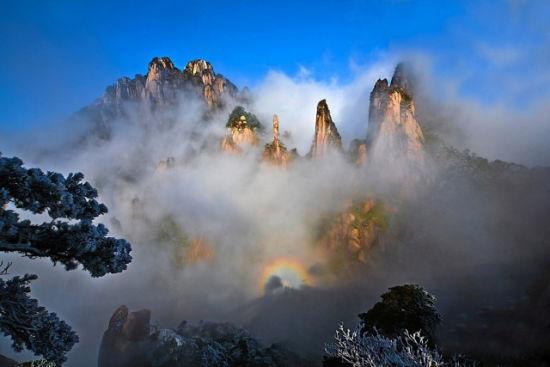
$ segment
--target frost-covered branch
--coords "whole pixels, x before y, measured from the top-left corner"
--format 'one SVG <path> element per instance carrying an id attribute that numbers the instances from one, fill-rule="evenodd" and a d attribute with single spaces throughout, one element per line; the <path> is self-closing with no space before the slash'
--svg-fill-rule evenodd
<path id="1" fill-rule="evenodd" d="M 99 277 L 109 273 L 117 273 L 123 271 L 131 261 L 131 246 L 126 240 L 107 237 L 108 230 L 104 225 L 91 223 L 95 218 L 107 212 L 107 206 L 96 201 L 97 191 L 87 182 L 81 183 L 84 177 L 81 173 L 69 174 L 66 178 L 61 174 L 53 172 L 45 173 L 36 168 L 28 169 L 23 166 L 23 162 L 17 158 L 5 158 L 0 155 L 0 251 L 20 253 L 29 258 L 45 257 L 64 265 L 67 270 L 75 269 L 80 265 L 94 277 Z M 48 361 L 59 364 L 66 360 L 65 355 L 79 339 L 71 328 L 54 313 L 50 313 L 35 300 L 29 296 L 30 291 L 29 282 L 37 278 L 36 274 L 20 277 L 15 277 L 7 281 L 0 279 L 0 331 L 13 339 L 13 348 L 18 351 L 26 348 L 43 357 Z M 29 220 L 21 220 L 17 212 L 9 208 L 9 203 L 17 210 L 38 214 L 47 213 L 51 220 L 36 225 Z M 0 275 L 5 275 L 9 266 L 3 267 L 3 262 L 0 266 Z"/>
<path id="2" fill-rule="evenodd" d="M 5 264 L 4 265 L 4 261 L 0 261 L 0 276 L 8 275 L 9 268 L 10 268 L 12 264 L 13 263 L 9 262 Z"/>
<path id="3" fill-rule="evenodd" d="M 333 342 L 326 345 L 325 351 L 329 357 L 336 358 L 345 364 L 354 367 L 466 367 L 462 364 L 457 362 L 446 362 L 437 350 L 430 348 L 427 339 L 418 332 L 412 333 L 406 331 L 400 336 L 389 338 L 381 334 L 375 329 L 367 333 L 362 332 L 359 328 L 353 331 L 345 328 L 341 324 L 335 334 Z"/>
<path id="4" fill-rule="evenodd" d="M 22 277 L 17 276 L 7 281 L 0 279 L 0 329 L 5 336 L 9 336 L 13 339 L 12 347 L 17 351 L 21 351 L 24 347 L 38 355 L 42 355 L 45 359 L 58 363 L 65 361 L 65 355 L 79 339 L 76 333 L 63 321 L 59 319 L 55 313 L 50 313 L 43 307 L 38 305 L 38 300 L 29 297 L 30 290 L 29 283 L 38 277 L 35 275 L 26 275 Z"/>
<path id="5" fill-rule="evenodd" d="M 97 192 L 88 182 L 82 183 L 82 173 L 70 174 L 65 178 L 61 174 L 53 172 L 43 173 L 39 168 L 27 169 L 22 166 L 22 161 L 17 158 L 0 157 L 0 251 L 21 253 L 30 258 L 49 257 L 54 263 L 60 262 L 69 270 L 75 269 L 80 264 L 95 277 L 123 271 L 131 260 L 131 246 L 126 240 L 107 237 L 108 229 L 104 226 L 91 224 L 94 218 L 107 212 L 106 205 L 96 202 Z M 7 203 L 12 203 L 16 208 L 38 214 L 45 212 L 54 220 L 35 225 L 28 220 L 20 220 L 17 212 L 4 208 Z M 78 220 L 74 224 L 57 219 Z"/>

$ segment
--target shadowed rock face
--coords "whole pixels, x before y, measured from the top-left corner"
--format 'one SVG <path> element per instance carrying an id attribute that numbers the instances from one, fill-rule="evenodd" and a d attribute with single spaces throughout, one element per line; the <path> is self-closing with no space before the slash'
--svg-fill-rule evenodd
<path id="1" fill-rule="evenodd" d="M 424 138 L 422 130 L 416 118 L 415 105 L 411 91 L 411 84 L 405 72 L 405 67 L 400 63 L 396 69 L 390 85 L 386 79 L 377 81 L 370 96 L 369 119 L 367 137 L 367 146 L 368 150 L 379 157 L 401 160 L 424 161 L 424 151 L 423 146 Z"/>
<path id="2" fill-rule="evenodd" d="M 287 367 L 298 366 L 303 367 L 312 365 L 280 345 L 263 345 L 245 330 L 228 323 L 217 323 L 204 321 L 194 324 L 184 321 L 175 329 L 158 329 L 153 334 L 149 334 L 149 324 L 150 314 L 149 310 L 142 310 L 135 312 L 129 312 L 127 306 L 121 306 L 114 313 L 110 320 L 108 328 L 103 337 L 100 349 L 98 367 L 142 367 L 165 366 L 184 366 L 203 367 L 216 366 L 239 367 L 245 366 L 256 367 Z"/>
<path id="3" fill-rule="evenodd" d="M 331 150 L 336 151 L 340 151 L 342 147 L 341 138 L 337 130 L 336 126 L 332 120 L 328 106 L 325 99 L 322 99 L 318 104 L 317 109 L 314 140 L 309 154 L 311 158 L 317 158 L 324 155 Z"/>
<path id="4" fill-rule="evenodd" d="M 108 327 L 103 336 L 99 352 L 98 367 L 146 367 L 150 365 L 145 360 L 145 351 L 142 347 L 143 342 L 150 336 L 150 310 L 144 309 L 134 312 L 130 312 L 126 306 L 120 306 L 113 314 L 109 322 Z"/>

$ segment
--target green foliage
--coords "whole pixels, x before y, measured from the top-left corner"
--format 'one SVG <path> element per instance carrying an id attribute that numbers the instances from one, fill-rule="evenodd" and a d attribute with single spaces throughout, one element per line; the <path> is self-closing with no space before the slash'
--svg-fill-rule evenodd
<path id="1" fill-rule="evenodd" d="M 230 114 L 226 124 L 226 128 L 233 128 L 238 127 L 241 116 L 245 116 L 248 127 L 254 130 L 263 130 L 263 127 L 258 118 L 252 113 L 248 111 L 242 106 L 236 106 Z"/>
<path id="2" fill-rule="evenodd" d="M 383 334 L 389 337 L 395 337 L 400 335 L 406 330 L 413 332 L 419 331 L 429 339 L 433 343 L 435 339 L 436 328 L 440 324 L 441 318 L 435 307 L 435 297 L 427 292 L 421 286 L 408 284 L 409 285 L 396 286 L 389 289 L 389 292 L 385 293 L 381 296 L 382 300 L 374 305 L 368 312 L 359 315 L 362 323 L 362 333 L 370 332 L 374 327 Z"/>
<path id="3" fill-rule="evenodd" d="M 186 254 L 192 243 L 192 240 L 181 225 L 177 222 L 172 215 L 164 215 L 158 224 L 156 236 L 156 243 L 163 246 L 172 254 L 171 259 L 174 266 L 178 268 L 185 264 Z"/>
<path id="4" fill-rule="evenodd" d="M 173 244 L 183 246 L 188 246 L 190 243 L 190 239 L 186 233 L 179 224 L 175 221 L 174 217 L 170 215 L 166 215 L 160 221 L 157 233 L 157 238 L 160 242 Z"/>
<path id="5" fill-rule="evenodd" d="M 383 231 L 386 231 L 387 227 L 388 227 L 389 219 L 384 203 L 380 201 L 376 201 L 374 205 L 370 210 L 366 211 L 363 209 L 364 203 L 363 201 L 359 202 L 355 202 L 352 207 L 351 211 L 355 218 L 353 226 L 357 228 L 361 228 L 372 223 Z"/>
<path id="6" fill-rule="evenodd" d="M 272 143 L 266 143 L 264 149 L 264 150 L 270 154 L 272 154 L 273 153 L 275 149 L 275 145 Z M 286 146 L 280 141 L 278 143 L 280 148 L 283 152 L 287 150 Z"/>
<path id="7" fill-rule="evenodd" d="M 429 147 L 433 145 L 436 145 L 442 143 L 441 139 L 437 133 L 436 133 L 435 129 L 429 126 L 424 126 L 423 124 L 422 129 L 424 140 L 424 144 Z"/>

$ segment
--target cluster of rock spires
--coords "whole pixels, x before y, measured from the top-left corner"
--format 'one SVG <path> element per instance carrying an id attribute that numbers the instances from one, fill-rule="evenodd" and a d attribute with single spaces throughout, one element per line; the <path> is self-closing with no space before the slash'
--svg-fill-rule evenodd
<path id="1" fill-rule="evenodd" d="M 305 158 L 312 160 L 319 160 L 334 154 L 343 154 L 358 167 L 382 162 L 381 167 L 390 168 L 394 165 L 400 165 L 398 170 L 403 168 L 403 164 L 414 169 L 422 166 L 424 159 L 424 136 L 416 115 L 413 97 L 414 84 L 405 65 L 399 63 L 389 84 L 387 79 L 378 79 L 370 95 L 370 104 L 366 137 L 352 141 L 349 150 L 345 151 L 342 140 L 325 99 L 318 102 L 315 120 L 315 131 L 311 147 Z M 203 99 L 208 110 L 219 112 L 239 100 L 239 92 L 235 86 L 221 75 L 215 73 L 211 64 L 204 60 L 191 60 L 182 71 L 177 69 L 169 58 L 162 57 L 151 60 L 146 76 L 136 75 L 133 79 L 121 78 L 112 86 L 108 87 L 103 97 L 92 107 L 95 112 L 99 111 L 103 121 L 112 121 L 117 114 L 123 113 L 123 103 L 134 102 L 152 109 L 176 104 L 180 93 L 191 92 Z M 321 240 L 329 251 L 334 251 L 334 244 L 339 243 L 355 261 L 364 262 L 368 251 L 378 240 L 381 229 L 372 222 L 357 226 L 358 218 L 371 215 L 372 206 L 365 204 L 366 212 L 347 210 L 335 217 L 329 229 Z M 258 152 L 260 143 L 264 138 L 264 128 L 257 117 L 243 106 L 236 106 L 230 114 L 226 124 L 226 134 L 219 142 L 219 150 L 238 155 L 249 151 Z M 287 168 L 296 160 L 301 158 L 295 149 L 288 149 L 280 132 L 280 121 L 275 113 L 272 124 L 272 139 L 264 144 L 261 159 L 264 163 L 277 167 Z M 194 243 L 192 255 L 182 255 L 184 263 L 200 261 L 213 257 L 204 239 Z M 171 157 L 158 163 L 156 171 L 164 171 L 178 164 L 177 159 Z"/>
<path id="2" fill-rule="evenodd" d="M 123 77 L 117 80 L 115 84 L 108 87 L 102 97 L 80 111 L 78 116 L 95 121 L 100 130 L 99 137 L 108 138 L 110 129 L 110 124 L 117 119 L 125 116 L 127 104 L 132 104 L 155 110 L 164 106 L 174 105 L 187 93 L 191 93 L 203 99 L 209 109 L 214 109 L 223 106 L 225 99 L 236 96 L 238 91 L 235 85 L 221 75 L 215 73 L 211 63 L 201 59 L 189 61 L 184 69 L 179 70 L 168 57 L 154 57 L 148 65 L 147 75 L 136 74 L 134 78 Z"/>
<path id="3" fill-rule="evenodd" d="M 155 109 L 176 104 L 183 93 L 191 93 L 203 99 L 208 110 L 217 110 L 233 101 L 242 99 L 236 86 L 223 76 L 215 73 L 211 63 L 201 59 L 189 61 L 183 70 L 179 70 L 168 57 L 156 57 L 149 63 L 146 75 L 137 75 L 133 78 L 122 77 L 113 85 L 108 87 L 103 96 L 94 103 L 81 111 L 98 123 L 100 135 L 108 136 L 109 124 L 125 114 L 125 107 L 128 103 Z M 369 160 L 383 159 L 389 162 L 397 162 L 403 160 L 422 162 L 424 158 L 423 144 L 424 140 L 423 132 L 416 118 L 413 96 L 414 83 L 412 83 L 406 65 L 400 63 L 396 68 L 390 84 L 387 79 L 377 80 L 371 94 L 366 138 L 353 140 L 347 153 L 353 162 L 361 166 Z M 222 150 L 234 153 L 240 153 L 249 146 L 257 146 L 260 141 L 261 126 L 255 116 L 239 105 L 233 111 L 226 126 L 228 130 L 227 134 L 220 144 Z M 312 159 L 317 159 L 332 151 L 343 152 L 342 141 L 336 125 L 332 119 L 327 101 L 323 99 L 318 103 L 315 121 L 315 133 L 310 151 L 306 156 Z M 273 128 L 273 141 L 265 145 L 263 157 L 264 161 L 286 168 L 291 160 L 297 157 L 297 151 L 288 152 L 279 135 L 279 119 L 274 117 Z"/>
<path id="4" fill-rule="evenodd" d="M 348 153 L 351 160 L 359 166 L 363 165 L 370 159 L 371 161 L 382 160 L 389 163 L 395 163 L 400 161 L 422 163 L 424 159 L 424 151 L 423 147 L 424 139 L 423 133 L 415 113 L 415 104 L 412 97 L 411 85 L 403 64 L 398 64 L 390 85 L 386 79 L 377 81 L 370 96 L 370 105 L 367 135 L 365 139 L 356 139 L 352 141 Z M 332 152 L 344 153 L 342 140 L 335 123 L 332 119 L 327 101 L 323 99 L 318 103 L 315 121 L 315 132 L 311 148 L 306 157 L 312 159 L 318 159 Z M 251 128 L 247 125 L 248 113 L 241 107 L 237 107 L 232 114 L 239 110 L 241 114 L 238 123 L 228 123 L 228 132 L 221 145 L 222 150 L 230 152 L 240 152 L 248 146 L 257 146 L 259 139 L 256 128 Z M 279 136 L 279 120 L 275 114 L 273 121 L 273 141 L 265 145 L 263 160 L 278 166 L 287 167 L 289 162 L 297 156 L 296 150 L 290 155 Z"/>
<path id="5" fill-rule="evenodd" d="M 120 306 L 113 314 L 103 335 L 99 352 L 98 367 L 145 367 L 168 366 L 202 366 L 239 367 L 243 366 L 262 367 L 305 366 L 310 364 L 280 345 L 264 346 L 245 330 L 228 323 L 201 322 L 194 324 L 184 321 L 175 329 L 153 329 L 150 324 L 151 312 L 146 309 L 130 312 L 126 306 Z"/>
<path id="6" fill-rule="evenodd" d="M 131 101 L 144 101 L 159 105 L 174 103 L 180 92 L 193 91 L 202 96 L 209 107 L 219 106 L 222 102 L 222 97 L 226 94 L 232 96 L 237 93 L 237 88 L 228 80 L 221 75 L 215 73 L 211 63 L 200 59 L 190 61 L 182 71 L 176 68 L 169 57 L 156 57 L 149 63 L 147 74 L 143 76 L 138 74 L 132 79 L 125 77 L 120 79 L 113 85 L 108 87 L 104 95 L 98 102 L 107 106 L 112 105 L 119 105 L 124 102 Z"/>

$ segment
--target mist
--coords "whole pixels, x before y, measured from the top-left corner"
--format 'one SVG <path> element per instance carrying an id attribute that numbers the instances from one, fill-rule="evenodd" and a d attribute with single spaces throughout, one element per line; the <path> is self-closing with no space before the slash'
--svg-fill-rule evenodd
<path id="1" fill-rule="evenodd" d="M 402 167 L 398 165 L 358 168 L 342 155 L 332 154 L 319 161 L 299 159 L 287 170 L 260 163 L 263 144 L 272 139 L 267 131 L 258 149 L 251 149 L 238 156 L 221 153 L 218 148 L 233 101 L 206 121 L 203 103 L 194 95 L 181 95 L 177 106 L 154 113 L 126 105 L 130 118 L 114 122 L 110 141 L 85 139 L 92 126 L 63 124 L 46 131 L 38 130 L 30 136 L 51 137 L 25 145 L 28 136 L 2 138 L 3 154 L 20 156 L 28 166 L 65 173 L 79 171 L 99 190 L 99 200 L 107 205 L 109 213 L 101 218 L 113 236 L 125 238 L 133 244 L 133 261 L 125 272 L 94 279 L 80 269 L 68 272 L 46 260 L 29 260 L 12 255 L 2 257 L 13 262 L 12 273 L 38 273 L 39 279 L 32 284 L 32 294 L 50 310 L 55 311 L 75 329 L 81 340 L 69 354 L 68 366 L 95 366 L 101 336 L 113 311 L 123 303 L 131 309 L 151 308 L 153 320 L 163 327 L 175 327 L 181 320 L 224 320 L 242 322 L 264 339 L 272 342 L 282 338 L 310 353 L 319 350 L 341 320 L 352 323 L 357 313 L 367 310 L 386 287 L 406 282 L 417 282 L 440 297 L 444 315 L 451 315 L 450 310 L 464 310 L 462 296 L 470 290 L 483 294 L 492 288 L 479 268 L 490 264 L 491 277 L 498 279 L 511 269 L 527 269 L 536 262 L 530 258 L 546 253 L 542 242 L 527 248 L 518 246 L 521 241 L 506 236 L 510 233 L 523 233 L 543 228 L 541 221 L 548 209 L 541 197 L 508 197 L 508 203 L 500 203 L 507 193 L 504 189 L 489 193 L 484 188 L 453 182 L 452 191 L 414 184 L 404 197 L 391 199 Z M 550 136 L 550 122 L 542 103 L 524 109 L 508 105 L 487 105 L 446 90 L 447 82 L 425 63 L 417 63 L 419 84 L 416 100 L 419 120 L 428 126 L 450 145 L 471 150 L 484 157 L 522 163 L 530 166 L 550 164 L 547 140 Z M 369 94 L 377 78 L 391 78 L 398 54 L 370 64 L 355 66 L 350 80 L 318 77 L 303 67 L 293 76 L 273 69 L 251 89 L 252 101 L 248 108 L 257 115 L 269 132 L 272 114 L 278 113 L 282 131 L 290 132 L 286 147 L 296 147 L 303 157 L 310 149 L 315 126 L 315 108 L 318 101 L 326 98 L 346 149 L 353 138 L 366 138 Z M 360 276 L 329 284 L 308 270 L 327 260 L 327 253 L 314 245 L 313 231 L 322 213 L 343 211 L 349 198 L 374 196 L 385 198 L 392 204 L 405 203 L 390 225 L 401 235 L 386 239 L 383 246 L 374 250 Z M 262 270 L 268 264 L 277 258 L 291 258 L 301 263 L 309 275 L 300 291 L 306 296 L 304 302 L 273 303 L 263 297 Z M 212 254 L 199 261 L 181 259 L 181 241 L 203 237 Z M 473 309 L 507 302 L 525 283 L 501 285 L 502 294 L 490 293 L 490 302 L 480 298 L 468 306 Z M 273 320 L 292 320 L 296 325 L 275 327 L 237 316 L 243 309 L 268 310 Z M 498 217 L 507 220 L 511 207 L 527 217 L 502 233 Z M 433 181 L 445 176 L 445 168 L 433 163 L 425 172 Z M 21 360 L 24 355 L 11 353 L 8 339 L 3 337 L 0 351 Z M 313 312 L 308 326 L 297 321 L 307 311 Z M 170 158 L 175 162 L 166 168 L 160 162 Z M 317 311 L 311 311 L 312 304 L 322 304 Z M 311 338 L 310 330 L 322 330 Z M 455 284 L 456 294 L 446 287 Z"/>

